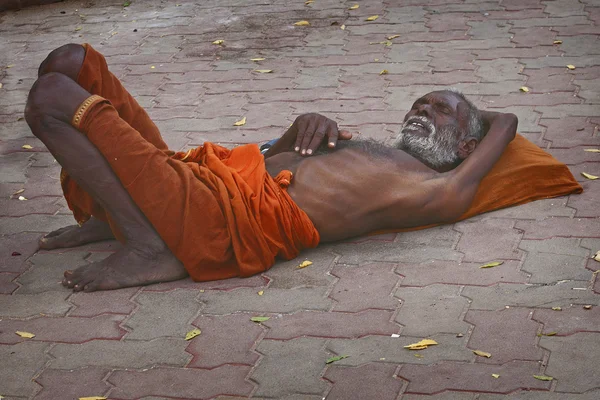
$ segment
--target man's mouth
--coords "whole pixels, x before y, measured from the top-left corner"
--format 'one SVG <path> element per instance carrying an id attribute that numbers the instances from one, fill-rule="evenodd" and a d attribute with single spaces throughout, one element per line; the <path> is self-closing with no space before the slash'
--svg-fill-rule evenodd
<path id="1" fill-rule="evenodd" d="M 412 117 L 407 120 L 404 125 L 403 130 L 407 130 L 413 132 L 423 132 L 429 135 L 432 131 L 432 125 L 430 121 L 423 117 Z"/>

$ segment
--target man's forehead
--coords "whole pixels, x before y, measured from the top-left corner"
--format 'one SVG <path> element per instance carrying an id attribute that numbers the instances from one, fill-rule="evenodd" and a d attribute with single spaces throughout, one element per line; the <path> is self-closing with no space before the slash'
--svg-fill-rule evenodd
<path id="1" fill-rule="evenodd" d="M 457 94 L 451 91 L 447 90 L 442 90 L 440 91 L 436 91 L 430 92 L 421 97 L 416 101 L 427 101 L 442 102 L 447 104 L 455 109 L 459 103 L 464 100 Z"/>

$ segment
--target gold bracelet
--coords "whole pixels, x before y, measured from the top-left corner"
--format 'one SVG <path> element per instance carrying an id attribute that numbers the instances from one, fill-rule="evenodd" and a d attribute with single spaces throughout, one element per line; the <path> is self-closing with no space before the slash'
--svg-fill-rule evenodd
<path id="1" fill-rule="evenodd" d="M 83 116 L 90 106 L 96 102 L 104 100 L 104 98 L 98 95 L 91 95 L 79 106 L 72 119 L 72 124 L 75 128 L 79 129 L 80 124 Z"/>

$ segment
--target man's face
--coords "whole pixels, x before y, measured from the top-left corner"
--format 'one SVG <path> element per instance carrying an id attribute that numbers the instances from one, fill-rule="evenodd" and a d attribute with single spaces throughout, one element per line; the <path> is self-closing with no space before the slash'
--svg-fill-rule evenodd
<path id="1" fill-rule="evenodd" d="M 410 111 L 406 114 L 402 128 L 396 140 L 396 147 L 404 150 L 434 168 L 456 164 L 460 159 L 458 152 L 458 146 L 466 131 L 467 119 L 463 112 L 458 112 L 464 110 L 464 102 L 452 92 L 446 91 L 430 92 L 417 100 L 413 105 Z"/>

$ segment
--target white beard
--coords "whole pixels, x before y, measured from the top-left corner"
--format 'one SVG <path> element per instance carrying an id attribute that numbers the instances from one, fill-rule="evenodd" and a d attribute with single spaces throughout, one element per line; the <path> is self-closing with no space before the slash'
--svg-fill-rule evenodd
<path id="1" fill-rule="evenodd" d="M 457 152 L 460 139 L 458 138 L 456 126 L 446 125 L 437 130 L 431 121 L 424 117 L 414 116 L 408 119 L 403 125 L 399 134 L 394 141 L 393 146 L 403 150 L 433 168 L 438 168 L 443 166 L 456 164 L 460 159 Z M 423 125 L 430 135 L 424 136 L 415 132 L 418 128 L 414 125 L 415 122 Z"/>

